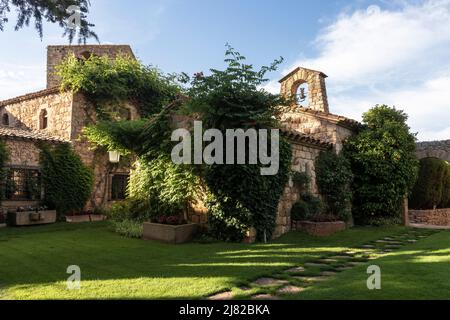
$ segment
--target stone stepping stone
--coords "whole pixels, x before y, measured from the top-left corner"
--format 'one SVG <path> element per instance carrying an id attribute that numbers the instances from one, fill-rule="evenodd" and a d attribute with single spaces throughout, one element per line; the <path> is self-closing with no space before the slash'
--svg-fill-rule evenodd
<path id="1" fill-rule="evenodd" d="M 319 259 L 318 261 L 319 263 L 330 264 L 337 263 L 338 261 L 339 260 L 329 258 L 325 258 L 323 259 Z"/>
<path id="2" fill-rule="evenodd" d="M 218 301 L 223 300 L 229 300 L 233 299 L 233 293 L 230 291 L 226 292 L 224 292 L 216 294 L 212 296 L 208 297 L 208 300 Z"/>
<path id="3" fill-rule="evenodd" d="M 270 294 L 259 294 L 251 297 L 252 300 L 279 300 L 279 298 Z"/>
<path id="4" fill-rule="evenodd" d="M 299 293 L 305 290 L 305 288 L 291 285 L 290 285 L 283 287 L 278 290 L 277 293 L 278 294 L 294 294 Z"/>
<path id="5" fill-rule="evenodd" d="M 286 270 L 286 272 L 291 273 L 300 273 L 305 272 L 306 269 L 303 267 L 296 267 L 294 268 L 293 268 Z"/>
<path id="6" fill-rule="evenodd" d="M 352 258 L 352 256 L 344 255 L 336 255 L 338 256 L 334 256 L 330 257 L 331 259 L 340 260 L 347 260 Z"/>
<path id="7" fill-rule="evenodd" d="M 239 288 L 239 289 L 243 291 L 247 291 L 251 289 L 250 287 L 242 286 L 237 288 Z"/>
<path id="8" fill-rule="evenodd" d="M 368 249 L 375 249 L 375 246 L 373 245 L 363 245 L 359 248 Z"/>
<path id="9" fill-rule="evenodd" d="M 258 279 L 252 283 L 253 285 L 260 286 L 276 286 L 283 285 L 288 283 L 288 281 L 270 278 L 260 278 Z"/>
<path id="10" fill-rule="evenodd" d="M 305 263 L 306 268 L 307 267 L 320 268 L 329 267 L 329 265 L 328 264 L 320 263 Z"/>
<path id="11" fill-rule="evenodd" d="M 328 277 L 320 276 L 297 276 L 292 278 L 305 282 L 319 282 L 323 281 L 328 280 Z"/>
<path id="12" fill-rule="evenodd" d="M 391 237 L 390 237 L 387 237 L 383 238 L 383 240 L 390 241 L 392 241 L 396 239 Z"/>
<path id="13" fill-rule="evenodd" d="M 376 243 L 383 244 L 402 244 L 402 242 L 390 240 L 377 240 Z"/>
<path id="14" fill-rule="evenodd" d="M 326 277 L 331 277 L 336 275 L 337 273 L 338 272 L 328 271 L 324 271 L 320 273 L 321 276 Z"/>
<path id="15" fill-rule="evenodd" d="M 391 249 L 386 249 L 381 252 L 386 253 L 390 253 L 394 251 Z"/>
<path id="16" fill-rule="evenodd" d="M 410 243 L 415 243 L 419 241 L 415 239 L 407 239 L 409 240 L 405 240 Z"/>

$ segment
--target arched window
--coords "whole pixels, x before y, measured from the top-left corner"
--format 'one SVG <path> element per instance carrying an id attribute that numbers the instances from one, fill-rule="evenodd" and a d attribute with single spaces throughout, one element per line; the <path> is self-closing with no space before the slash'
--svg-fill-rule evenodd
<path id="1" fill-rule="evenodd" d="M 78 54 L 77 58 L 80 60 L 86 60 L 90 58 L 93 54 L 92 52 L 88 51 L 84 51 L 79 54 Z"/>
<path id="2" fill-rule="evenodd" d="M 297 104 L 304 107 L 308 107 L 309 105 L 309 88 L 308 83 L 305 82 L 301 84 L 297 87 L 296 96 L 296 98 Z"/>
<path id="3" fill-rule="evenodd" d="M 2 125 L 7 126 L 9 126 L 10 125 L 9 116 L 6 112 L 4 115 L 3 113 L 2 120 Z"/>
<path id="4" fill-rule="evenodd" d="M 46 109 L 42 109 L 40 114 L 39 121 L 40 121 L 39 128 L 42 129 L 46 129 L 48 126 L 48 114 Z"/>

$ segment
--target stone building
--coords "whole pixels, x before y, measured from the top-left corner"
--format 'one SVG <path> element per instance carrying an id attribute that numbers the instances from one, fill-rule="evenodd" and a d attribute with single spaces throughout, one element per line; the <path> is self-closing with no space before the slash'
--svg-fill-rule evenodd
<path id="1" fill-rule="evenodd" d="M 81 93 L 59 92 L 59 78 L 54 74 L 55 68 L 66 55 L 74 53 L 80 59 L 86 58 L 92 55 L 115 57 L 119 54 L 134 56 L 130 47 L 125 45 L 83 45 L 81 46 L 49 46 L 47 54 L 47 89 L 0 102 L 0 115 L 1 119 L 0 138 L 6 142 L 11 154 L 8 165 L 13 171 L 12 179 L 20 183 L 28 172 L 39 176 L 39 150 L 35 143 L 44 141 L 48 143 L 71 143 L 86 165 L 92 167 L 95 173 L 94 193 L 87 206 L 91 208 L 107 205 L 111 201 L 119 200 L 124 197 L 124 190 L 130 169 L 109 163 L 107 153 L 94 152 L 81 135 L 83 127 L 96 121 L 95 109 Z M 326 75 L 320 72 L 303 68 L 297 68 L 280 80 L 281 94 L 294 102 L 282 116 L 282 133 L 291 141 L 293 149 L 292 170 L 307 173 L 312 177 L 311 189 L 313 193 L 318 193 L 315 181 L 315 160 L 321 151 L 329 150 L 340 151 L 344 142 L 358 126 L 358 122 L 330 113 L 325 82 Z M 274 236 L 278 237 L 291 229 L 290 211 L 293 204 L 299 200 L 299 193 L 291 181 L 286 187 L 278 208 L 277 225 Z M 25 192 L 26 186 L 22 186 L 23 190 L 14 194 L 3 202 L 3 206 L 16 206 L 24 203 L 37 203 L 40 197 L 34 198 Z M 206 222 L 206 212 L 200 208 L 189 213 L 192 222 Z M 136 106 L 126 105 L 129 111 L 127 118 L 132 119 L 139 118 Z"/>
<path id="2" fill-rule="evenodd" d="M 31 93 L 0 102 L 0 115 L 1 119 L 0 138 L 5 141 L 11 155 L 7 165 L 10 173 L 8 178 L 13 180 L 15 186 L 15 192 L 8 194 L 2 203 L 3 207 L 12 207 L 38 204 L 41 197 L 29 193 L 26 177 L 31 175 L 39 176 L 39 153 L 38 142 L 54 143 L 71 143 L 74 149 L 81 157 L 84 163 L 93 169 L 95 175 L 94 190 L 91 199 L 87 205 L 90 209 L 107 204 L 109 202 L 123 199 L 129 169 L 109 162 L 108 154 L 93 151 L 86 140 L 82 138 L 81 132 L 85 126 L 96 121 L 95 107 L 81 93 L 63 92 L 59 91 L 59 79 L 54 73 L 56 65 L 60 63 L 65 56 L 74 53 L 79 59 L 88 58 L 91 54 L 102 56 L 114 57 L 121 53 L 134 56 L 129 46 L 115 45 L 83 45 L 79 46 L 48 46 L 47 77 L 47 89 Z M 135 107 L 127 104 L 128 113 L 126 117 L 130 119 L 138 119 L 138 113 Z"/>

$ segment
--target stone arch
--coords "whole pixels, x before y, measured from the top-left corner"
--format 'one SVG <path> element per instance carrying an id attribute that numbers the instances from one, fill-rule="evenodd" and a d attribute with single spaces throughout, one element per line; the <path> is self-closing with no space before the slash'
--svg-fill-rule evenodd
<path id="1" fill-rule="evenodd" d="M 308 101 L 304 107 L 323 112 L 329 112 L 325 80 L 327 76 L 322 72 L 299 67 L 280 80 L 281 88 L 281 95 L 287 98 L 291 98 L 296 97 L 299 87 L 306 83 L 308 87 Z"/>
<path id="2" fill-rule="evenodd" d="M 444 140 L 446 141 L 441 141 L 421 142 L 416 145 L 416 155 L 418 159 L 429 158 L 437 158 L 446 161 L 450 163 L 450 140 Z"/>

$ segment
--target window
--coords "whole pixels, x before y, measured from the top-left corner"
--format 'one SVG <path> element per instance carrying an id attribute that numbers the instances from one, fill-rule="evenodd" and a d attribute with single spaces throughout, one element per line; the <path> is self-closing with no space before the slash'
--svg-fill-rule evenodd
<path id="1" fill-rule="evenodd" d="M 2 120 L 2 124 L 5 126 L 9 126 L 10 122 L 9 120 L 9 116 L 6 112 L 4 115 L 3 113 Z"/>
<path id="2" fill-rule="evenodd" d="M 40 114 L 39 121 L 40 121 L 39 128 L 42 129 L 47 129 L 48 125 L 48 114 L 46 109 L 42 109 Z"/>
<path id="3" fill-rule="evenodd" d="M 128 183 L 129 176 L 125 174 L 118 174 L 112 176 L 111 185 L 111 200 L 122 200 L 126 199 L 126 191 Z"/>
<path id="4" fill-rule="evenodd" d="M 7 168 L 5 173 L 6 178 L 3 193 L 4 191 L 4 199 L 7 200 L 41 200 L 41 176 L 39 170 L 35 169 L 17 168 Z"/>

